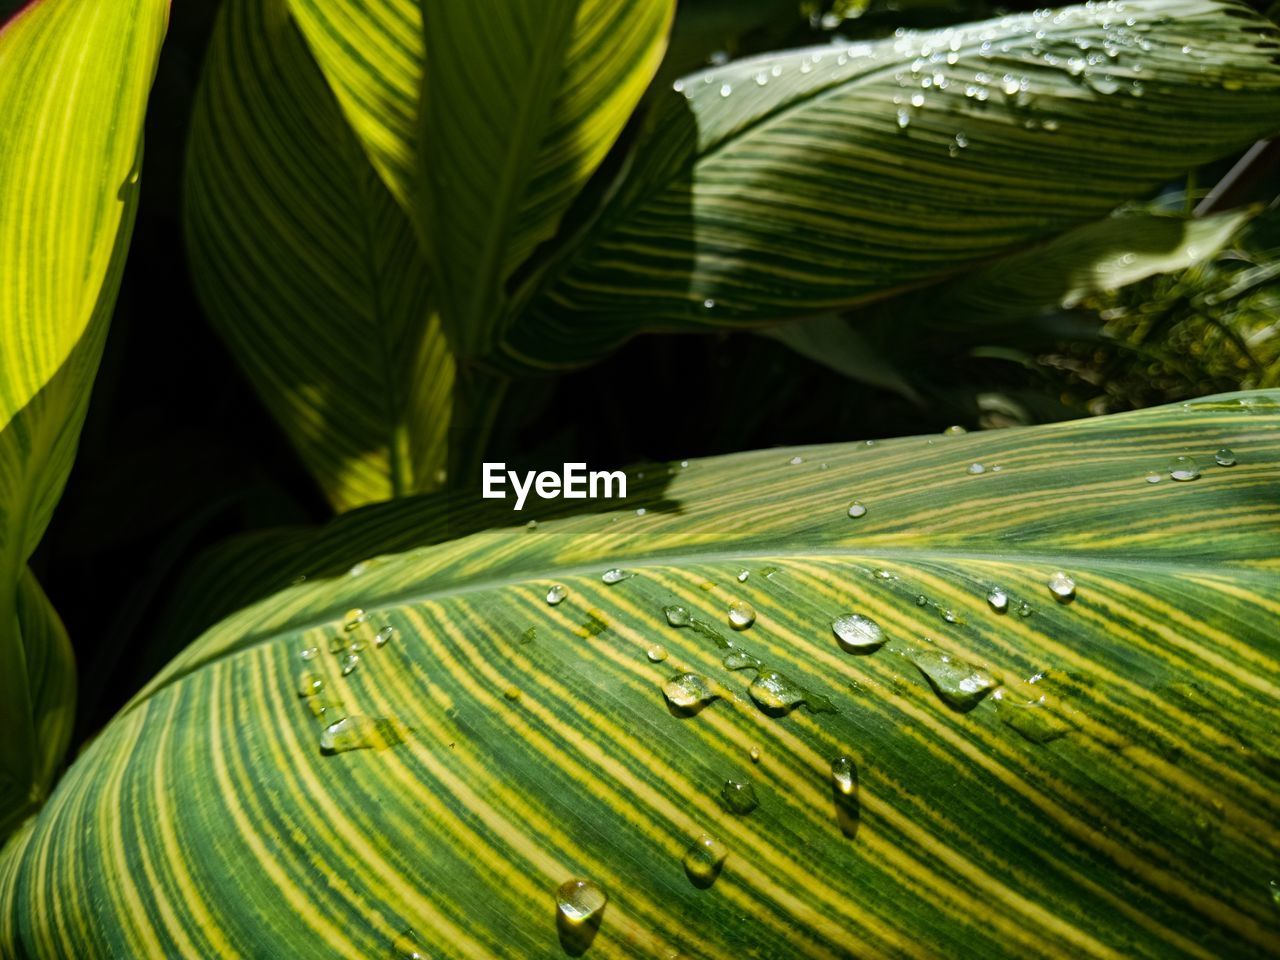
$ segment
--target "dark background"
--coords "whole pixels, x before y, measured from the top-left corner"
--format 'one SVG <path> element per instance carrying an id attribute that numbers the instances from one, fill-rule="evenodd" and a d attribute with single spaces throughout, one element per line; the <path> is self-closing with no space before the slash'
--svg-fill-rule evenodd
<path id="1" fill-rule="evenodd" d="M 156 628 L 181 574 L 209 547 L 243 531 L 327 520 L 330 510 L 234 361 L 205 320 L 189 279 L 180 218 L 183 161 L 189 112 L 217 5 L 216 0 L 178 0 L 148 110 L 141 204 L 119 300 L 70 483 L 32 566 L 65 621 L 76 650 L 81 682 L 77 743 L 102 725 L 169 653 Z M 989 357 L 942 337 L 912 341 L 909 354 L 894 357 L 930 384 L 924 404 L 844 378 L 761 336 L 732 334 L 715 336 L 646 336 L 595 366 L 552 380 L 517 384 L 489 450 L 515 467 L 582 459 L 599 468 L 764 447 L 935 432 L 954 422 L 973 427 L 1088 415 L 1102 375 L 1121 387 L 1109 391 L 1108 410 L 1237 387 L 1231 376 L 1199 369 L 1172 378 L 1152 396 L 1150 372 L 1124 366 L 1094 343 L 1066 344 L 1018 358 Z M 683 0 L 663 79 L 700 66 L 721 53 L 733 56 L 827 40 L 834 30 L 848 38 L 886 34 L 899 26 L 934 26 L 1039 6 L 1035 3 L 990 4 L 973 0 L 900 0 L 895 5 L 873 3 L 855 19 L 821 22 L 830 5 L 781 0 Z M 1197 183 L 1212 184 L 1231 164 L 1229 160 L 1197 174 Z M 21 4 L 0 0 L 0 18 Z M 1270 173 L 1260 191 L 1278 192 Z M 1142 387 L 1125 393 L 1126 377 Z"/>

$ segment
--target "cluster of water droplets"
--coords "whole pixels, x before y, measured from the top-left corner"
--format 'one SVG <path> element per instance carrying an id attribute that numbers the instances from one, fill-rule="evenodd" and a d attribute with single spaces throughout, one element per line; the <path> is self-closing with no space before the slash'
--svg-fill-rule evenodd
<path id="1" fill-rule="evenodd" d="M 1201 463 L 1194 455 L 1180 455 L 1173 458 L 1164 472 L 1154 470 L 1148 471 L 1144 478 L 1148 484 L 1159 484 L 1166 478 L 1178 482 L 1190 482 L 1200 479 L 1203 474 Z M 1232 449 L 1224 447 L 1217 450 L 1212 457 L 1213 464 L 1218 467 L 1228 468 L 1235 466 L 1238 462 L 1237 456 Z"/>
<path id="2" fill-rule="evenodd" d="M 322 672 L 309 665 L 298 674 L 297 694 L 306 702 L 313 715 L 324 723 L 319 742 L 320 750 L 328 755 L 354 749 L 384 747 L 400 741 L 396 726 L 384 718 L 348 714 L 340 703 L 326 696 L 326 685 Z M 394 636 L 395 629 L 387 623 L 374 631 L 368 614 L 360 608 L 353 608 L 344 615 L 341 631 L 330 637 L 326 648 L 338 661 L 338 669 L 342 676 L 349 676 L 360 666 L 362 655 L 369 645 L 380 649 Z M 310 644 L 299 652 L 300 659 L 310 665 L 319 657 L 319 647 Z M 361 564 L 352 569 L 352 576 L 363 572 Z"/>

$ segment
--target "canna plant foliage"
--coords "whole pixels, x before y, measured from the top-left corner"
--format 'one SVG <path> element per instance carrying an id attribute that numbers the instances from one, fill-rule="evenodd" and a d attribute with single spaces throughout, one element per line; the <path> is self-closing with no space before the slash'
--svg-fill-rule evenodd
<path id="1" fill-rule="evenodd" d="M 504 398 L 528 377 L 590 362 L 640 332 L 756 327 L 833 362 L 865 367 L 840 311 L 898 309 L 955 326 L 1015 324 L 1035 296 L 1081 297 L 1190 263 L 1220 247 L 1253 211 L 1196 219 L 1108 214 L 1174 176 L 1280 130 L 1278 34 L 1244 5 L 1223 0 L 1095 2 L 882 40 L 779 52 L 656 84 L 674 11 L 670 1 L 225 0 L 191 122 L 184 202 L 191 266 L 206 310 L 335 509 L 330 525 L 232 545 L 193 587 L 175 635 L 199 634 L 59 775 L 75 690 L 67 635 L 27 566 L 68 473 L 126 252 L 139 179 L 142 119 L 169 9 L 161 0 L 34 0 L 0 34 L 0 643 L 4 644 L 0 954 L 21 958 L 551 956 L 1254 956 L 1280 950 L 1277 726 L 1280 397 L 1257 391 L 1056 426 L 730 456 L 632 472 L 628 502 L 539 511 L 530 526 L 482 506 L 467 485 Z"/>

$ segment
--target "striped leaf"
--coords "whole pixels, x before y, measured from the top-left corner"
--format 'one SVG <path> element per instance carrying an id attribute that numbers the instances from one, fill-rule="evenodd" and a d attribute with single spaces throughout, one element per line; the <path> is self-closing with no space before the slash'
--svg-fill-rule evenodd
<path id="1" fill-rule="evenodd" d="M 510 315 L 495 362 L 517 369 L 544 369 L 581 363 L 644 329 L 692 330 L 766 323 L 848 306 L 932 281 L 1097 217 L 1179 173 L 1280 129 L 1280 71 L 1275 30 L 1238 3 L 1215 0 L 1134 0 L 1067 7 L 879 42 L 814 48 L 733 63 L 685 78 L 659 97 L 627 178 L 586 236 L 518 300 L 530 306 Z"/>
<path id="2" fill-rule="evenodd" d="M 44 794 L 67 744 L 75 681 L 64 631 L 26 565 L 50 519 L 69 472 L 117 290 L 136 207 L 143 114 L 169 12 L 165 0 L 77 2 L 73 0 L 35 0 L 0 29 L 0 285 L 0 726 L 0 833 Z"/>
<path id="3" fill-rule="evenodd" d="M 309 579 L 217 624 L 166 669 L 85 749 L 36 821 L 0 857 L 0 941 L 8 955 L 55 957 L 554 957 L 589 946 L 589 956 L 1253 957 L 1280 950 L 1275 893 L 1280 763 L 1275 744 L 1278 687 L 1280 396 L 1242 394 L 1107 418 L 990 433 L 751 453 L 633 474 L 625 503 L 550 504 L 497 521 L 477 500 L 408 499 L 343 516 L 296 557 Z M 608 904 L 585 923 L 557 920 L 557 891 L 576 880 L 598 884 Z M 1202 476 L 1179 483 L 1165 472 L 1175 456 L 1195 456 Z M 568 888 L 570 908 L 592 891 Z"/>
<path id="4" fill-rule="evenodd" d="M 466 355 L 484 352 L 501 314 L 505 281 L 539 243 L 553 236 L 564 212 L 616 140 L 660 64 L 675 0 L 474 0 L 465 4 L 424 1 L 425 69 L 421 116 L 419 216 L 441 287 L 441 308 L 455 342 Z"/>
<path id="5" fill-rule="evenodd" d="M 193 118 L 187 174 L 186 221 L 194 276 L 207 312 L 333 504 L 339 509 L 435 488 L 443 481 L 454 362 L 429 305 L 429 283 L 411 226 L 366 159 L 281 0 L 230 0 L 219 16 Z"/>

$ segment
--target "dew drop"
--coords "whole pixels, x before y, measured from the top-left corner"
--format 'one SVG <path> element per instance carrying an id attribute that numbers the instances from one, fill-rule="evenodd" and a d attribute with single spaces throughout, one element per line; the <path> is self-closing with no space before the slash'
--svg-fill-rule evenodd
<path id="1" fill-rule="evenodd" d="M 987 472 L 985 467 L 982 463 L 974 462 L 967 467 L 967 472 L 972 475 L 979 475 Z"/>
<path id="2" fill-rule="evenodd" d="M 897 124 L 900 129 L 905 129 L 910 125 L 911 119 L 909 111 L 903 107 L 897 110 Z"/>
<path id="3" fill-rule="evenodd" d="M 848 508 L 847 513 L 850 518 L 860 518 L 866 515 L 867 511 L 866 506 L 859 501 L 854 500 Z"/>
<path id="4" fill-rule="evenodd" d="M 325 728 L 320 739 L 320 748 L 323 753 L 332 754 L 359 749 L 382 749 L 402 741 L 393 724 L 384 719 L 361 716 L 348 716 L 340 719 Z"/>
<path id="5" fill-rule="evenodd" d="M 909 655 L 912 661 L 925 677 L 941 699 L 952 708 L 962 711 L 972 709 L 991 690 L 997 685 L 996 679 L 989 673 L 945 654 L 931 651 L 915 651 Z"/>
<path id="6" fill-rule="evenodd" d="M 737 573 L 736 578 L 738 582 L 746 582 L 750 575 L 750 571 L 744 568 Z"/>
<path id="7" fill-rule="evenodd" d="M 832 623 L 832 629 L 841 647 L 849 652 L 863 652 L 879 647 L 887 640 L 883 630 L 874 619 L 855 613 L 838 616 Z"/>
<path id="8" fill-rule="evenodd" d="M 391 639 L 395 632 L 395 628 L 388 625 L 378 630 L 374 638 L 375 647 L 382 647 Z"/>
<path id="9" fill-rule="evenodd" d="M 392 954 L 395 960 L 427 960 L 428 955 L 418 941 L 412 930 L 405 930 L 395 937 L 392 944 Z"/>
<path id="10" fill-rule="evenodd" d="M 313 672 L 307 671 L 299 675 L 297 691 L 300 697 L 311 697 L 317 695 L 323 690 L 324 684 L 322 677 Z"/>
<path id="11" fill-rule="evenodd" d="M 349 632 L 355 630 L 366 621 L 367 617 L 364 610 L 356 608 L 347 611 L 344 620 L 344 630 Z"/>
<path id="12" fill-rule="evenodd" d="M 721 841 L 707 834 L 701 834 L 688 848 L 683 859 L 683 865 L 687 875 L 694 885 L 703 888 L 711 886 L 718 876 L 728 855 L 728 849 Z"/>
<path id="13" fill-rule="evenodd" d="M 950 436 L 963 435 L 967 433 L 966 428 L 960 425 L 953 425 L 946 428 L 943 432 L 943 436 Z"/>
<path id="14" fill-rule="evenodd" d="M 797 455 L 790 458 L 788 462 L 789 465 L 801 465 L 804 461 L 802 457 Z"/>
<path id="15" fill-rule="evenodd" d="M 750 627 L 756 621 L 756 612 L 750 603 L 743 601 L 736 601 L 728 608 L 728 620 L 731 627 L 736 630 L 744 630 Z"/>
<path id="16" fill-rule="evenodd" d="M 760 761 L 762 752 L 759 746 L 752 746 L 749 751 L 749 756 L 752 763 L 758 764 Z"/>
<path id="17" fill-rule="evenodd" d="M 1018 612 L 1019 616 L 1025 618 L 1031 616 L 1033 612 L 1033 609 L 1027 601 L 1021 601 L 1019 605 Z"/>
<path id="18" fill-rule="evenodd" d="M 1171 479 L 1184 482 L 1197 480 L 1202 475 L 1194 459 L 1189 456 L 1178 456 L 1171 461 L 1169 472 Z"/>
<path id="19" fill-rule="evenodd" d="M 1222 448 L 1214 455 L 1214 459 L 1218 466 L 1229 467 L 1236 465 L 1237 459 L 1233 451 L 1228 448 Z"/>
<path id="20" fill-rule="evenodd" d="M 927 597 L 923 594 L 918 594 L 915 599 L 916 605 L 922 607 L 927 606 L 929 602 Z"/>
<path id="21" fill-rule="evenodd" d="M 310 646 L 300 651 L 299 656 L 304 661 L 310 661 L 315 659 L 319 652 L 318 646 Z"/>
<path id="22" fill-rule="evenodd" d="M 732 85 L 726 83 L 721 86 L 719 93 L 722 98 L 727 98 L 732 92 Z"/>
<path id="23" fill-rule="evenodd" d="M 750 684 L 748 692 L 752 699 L 767 713 L 778 715 L 789 713 L 806 700 L 805 691 L 787 677 L 775 671 L 762 671 Z"/>
<path id="24" fill-rule="evenodd" d="M 762 71 L 756 74 L 754 78 L 755 82 L 758 86 L 765 86 L 768 81 L 768 74 Z"/>
<path id="25" fill-rule="evenodd" d="M 349 675 L 358 667 L 360 660 L 359 654 L 352 652 L 343 657 L 341 664 L 341 673 L 345 676 Z"/>
<path id="26" fill-rule="evenodd" d="M 1145 480 L 1148 484 L 1156 484 L 1160 483 L 1162 479 L 1162 475 L 1154 471 L 1146 473 Z"/>
<path id="27" fill-rule="evenodd" d="M 706 706 L 719 697 L 719 693 L 714 684 L 706 678 L 696 674 L 686 673 L 674 676 L 663 685 L 663 693 L 670 705 L 680 711 L 695 712 Z"/>
<path id="28" fill-rule="evenodd" d="M 545 598 L 548 605 L 556 605 L 564 600 L 568 592 L 566 587 L 561 584 L 554 584 L 548 590 Z"/>
<path id="29" fill-rule="evenodd" d="M 668 623 L 672 626 L 680 628 L 687 627 L 692 623 L 692 617 L 687 608 L 678 605 L 664 606 L 664 613 Z"/>
<path id="30" fill-rule="evenodd" d="M 1067 603 L 1074 599 L 1076 592 L 1076 582 L 1064 572 L 1058 570 L 1048 578 L 1047 585 L 1054 598 L 1060 602 Z"/>
<path id="31" fill-rule="evenodd" d="M 841 756 L 832 760 L 831 765 L 832 783 L 838 795 L 849 798 L 855 794 L 857 787 L 857 776 L 855 764 L 849 757 Z"/>
<path id="32" fill-rule="evenodd" d="M 1009 598 L 1006 591 L 998 587 L 994 587 L 989 592 L 987 596 L 987 601 L 990 607 L 998 613 L 1004 613 L 1008 610 Z"/>
<path id="33" fill-rule="evenodd" d="M 1028 684 L 1021 687 L 1019 691 L 1007 690 L 998 691 L 994 694 L 999 718 L 1024 738 L 1035 743 L 1045 743 L 1065 735 L 1070 729 L 1051 709 L 1047 695 Z"/>
<path id="34" fill-rule="evenodd" d="M 757 808 L 758 801 L 752 782 L 745 780 L 726 779 L 720 795 L 724 807 L 734 814 L 745 815 Z"/>
<path id="35" fill-rule="evenodd" d="M 656 644 L 649 647 L 646 653 L 647 658 L 652 662 L 656 663 L 665 661 L 669 655 L 667 650 L 662 644 Z"/>
<path id="36" fill-rule="evenodd" d="M 561 918 L 570 924 L 577 926 L 595 920 L 605 908 L 608 897 L 602 888 L 590 880 L 580 879 L 572 879 L 562 884 L 556 891 L 557 910 Z"/>
<path id="37" fill-rule="evenodd" d="M 603 573 L 601 577 L 602 582 L 608 585 L 613 585 L 631 577 L 635 575 L 617 568 L 611 568 Z"/>

